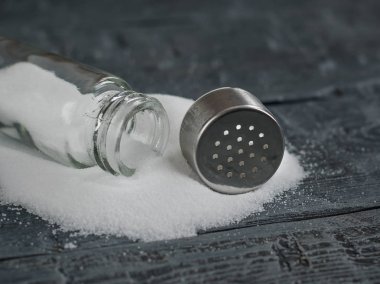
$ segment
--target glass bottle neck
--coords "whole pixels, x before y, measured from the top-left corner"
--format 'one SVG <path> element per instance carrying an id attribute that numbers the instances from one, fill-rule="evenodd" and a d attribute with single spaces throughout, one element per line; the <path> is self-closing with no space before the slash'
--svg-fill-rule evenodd
<path id="1" fill-rule="evenodd" d="M 169 124 L 166 112 L 161 104 L 157 99 L 129 90 L 123 90 L 121 91 L 109 91 L 102 100 L 101 107 L 96 120 L 95 127 L 92 138 L 93 147 L 93 157 L 95 161 L 102 169 L 115 175 L 120 175 L 131 176 L 135 171 L 144 161 L 157 155 L 163 154 L 167 143 L 169 132 Z"/>

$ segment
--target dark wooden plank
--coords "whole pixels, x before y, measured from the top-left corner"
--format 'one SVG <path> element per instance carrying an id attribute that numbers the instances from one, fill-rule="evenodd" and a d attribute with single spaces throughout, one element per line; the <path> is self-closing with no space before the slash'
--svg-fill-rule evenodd
<path id="1" fill-rule="evenodd" d="M 320 88 L 379 75 L 378 39 L 380 35 L 380 3 L 376 1 L 347 1 L 343 3 L 332 1 L 293 1 L 289 3 L 274 1 L 251 1 L 247 0 L 233 1 L 159 1 L 114 1 L 109 2 L 97 1 L 65 1 L 58 4 L 54 1 L 28 1 L 21 4 L 5 0 L 0 3 L 0 34 L 11 36 L 105 69 L 123 77 L 139 91 L 170 93 L 194 98 L 209 90 L 223 85 L 238 86 L 252 91 L 265 100 L 274 100 L 310 96 Z"/>
<path id="2" fill-rule="evenodd" d="M 359 213 L 295 222 L 252 227 L 228 232 L 218 232 L 178 241 L 157 242 L 142 244 L 121 244 L 87 250 L 86 248 L 30 258 L 24 257 L 0 261 L 0 278 L 7 282 L 33 280 L 40 283 L 46 283 L 63 281 L 87 283 L 108 282 L 156 282 L 177 283 L 181 281 L 187 283 L 212 282 L 218 283 L 259 281 L 273 283 L 283 283 L 314 282 L 341 283 L 354 282 L 376 282 L 380 276 L 380 221 L 378 217 L 380 210 L 372 210 Z"/>

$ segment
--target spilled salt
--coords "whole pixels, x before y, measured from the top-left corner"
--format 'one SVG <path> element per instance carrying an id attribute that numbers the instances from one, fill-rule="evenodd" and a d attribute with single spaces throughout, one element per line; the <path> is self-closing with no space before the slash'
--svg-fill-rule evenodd
<path id="1" fill-rule="evenodd" d="M 167 149 L 165 155 L 141 166 L 132 177 L 114 177 L 96 167 L 78 170 L 60 165 L 4 136 L 0 136 L 0 197 L 1 203 L 20 205 L 50 222 L 58 224 L 65 230 L 78 230 L 84 234 L 113 234 L 146 241 L 169 239 L 196 235 L 198 230 L 225 225 L 242 219 L 252 213 L 263 211 L 263 205 L 273 200 L 279 194 L 296 186 L 306 175 L 297 158 L 286 151 L 280 168 L 270 180 L 256 191 L 241 195 L 223 195 L 210 190 L 199 181 L 182 156 L 179 145 L 179 129 L 183 116 L 192 103 L 189 99 L 166 95 L 156 95 L 166 109 L 171 123 L 171 132 Z"/>
<path id="2" fill-rule="evenodd" d="M 77 245 L 76 244 L 72 242 L 67 242 L 69 243 L 65 243 L 63 247 L 65 248 L 63 249 L 73 249 L 77 248 Z"/>

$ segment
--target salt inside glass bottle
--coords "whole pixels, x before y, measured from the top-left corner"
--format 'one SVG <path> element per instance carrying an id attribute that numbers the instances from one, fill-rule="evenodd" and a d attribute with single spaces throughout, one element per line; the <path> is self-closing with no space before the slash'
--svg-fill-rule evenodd
<path id="1" fill-rule="evenodd" d="M 163 153 L 167 143 L 169 131 L 169 124 L 166 112 L 158 100 L 152 97 L 133 91 L 125 81 L 116 76 L 93 67 L 78 63 L 55 54 L 49 53 L 0 36 L 0 132 L 19 140 L 32 147 L 36 148 L 56 161 L 71 167 L 83 168 L 97 165 L 106 171 L 116 175 L 131 176 L 142 163 L 155 156 Z"/>

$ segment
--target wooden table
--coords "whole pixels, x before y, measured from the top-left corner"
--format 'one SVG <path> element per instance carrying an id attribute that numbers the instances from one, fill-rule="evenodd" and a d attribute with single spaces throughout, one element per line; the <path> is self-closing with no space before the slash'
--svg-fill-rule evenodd
<path id="1" fill-rule="evenodd" d="M 168 93 L 194 98 L 211 89 L 222 86 L 237 86 L 252 91 L 266 103 L 279 119 L 285 130 L 288 144 L 301 155 L 304 166 L 311 174 L 298 188 L 286 193 L 273 203 L 267 204 L 263 213 L 252 215 L 239 223 L 200 232 L 198 237 L 150 243 L 133 242 L 125 238 L 98 236 L 79 237 L 72 234 L 55 231 L 53 226 L 20 208 L 7 205 L 0 206 L 0 215 L 7 214 L 0 224 L 0 283 L 23 282 L 43 283 L 66 282 L 233 282 L 324 282 L 328 283 L 367 282 L 380 282 L 380 1 L 227 1 L 121 1 L 0 1 L 0 34 L 19 39 L 120 75 L 139 91 Z M 72 250 L 64 247 L 72 241 L 78 246 Z"/>

